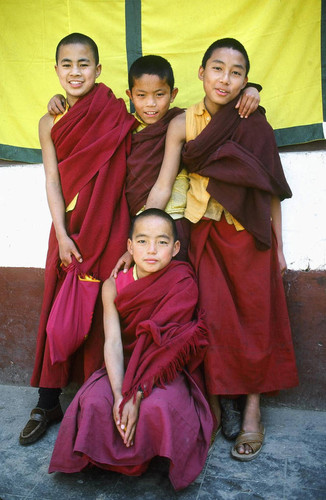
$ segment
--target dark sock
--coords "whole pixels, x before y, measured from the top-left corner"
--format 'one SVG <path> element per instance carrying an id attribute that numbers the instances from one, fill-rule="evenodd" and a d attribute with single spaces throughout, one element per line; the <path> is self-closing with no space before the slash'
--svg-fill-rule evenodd
<path id="1" fill-rule="evenodd" d="M 61 393 L 61 388 L 44 388 L 40 387 L 38 393 L 39 391 L 39 399 L 37 405 L 37 407 L 41 408 L 45 410 L 49 410 L 52 409 L 59 404 L 59 397 Z"/>

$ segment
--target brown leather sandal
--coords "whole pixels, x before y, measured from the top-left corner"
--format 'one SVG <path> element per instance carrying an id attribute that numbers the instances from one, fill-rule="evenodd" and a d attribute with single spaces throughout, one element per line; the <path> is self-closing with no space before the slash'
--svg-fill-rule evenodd
<path id="1" fill-rule="evenodd" d="M 258 456 L 261 451 L 264 439 L 265 434 L 265 430 L 263 425 L 261 424 L 261 432 L 248 432 L 241 430 L 237 437 L 234 445 L 231 450 L 232 457 L 240 461 L 250 461 L 254 459 Z M 245 444 L 249 445 L 252 449 L 252 453 L 247 454 L 243 453 L 243 454 L 238 453 L 237 449 L 241 445 L 245 445 Z"/>

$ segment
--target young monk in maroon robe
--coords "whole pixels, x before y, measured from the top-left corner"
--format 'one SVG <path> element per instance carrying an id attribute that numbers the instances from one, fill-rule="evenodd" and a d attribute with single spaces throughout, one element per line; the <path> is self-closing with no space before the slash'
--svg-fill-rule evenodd
<path id="1" fill-rule="evenodd" d="M 61 425 L 48 472 L 59 471 L 69 473 L 77 472 L 92 464 L 104 469 L 120 472 L 127 475 L 139 475 L 145 472 L 152 458 L 158 456 L 170 459 L 169 476 L 175 489 L 185 488 L 198 476 L 205 462 L 212 432 L 213 422 L 209 406 L 201 390 L 202 383 L 197 368 L 202 360 L 207 346 L 206 327 L 201 318 L 195 317 L 198 294 L 195 276 L 190 264 L 171 260 L 179 250 L 175 224 L 172 218 L 162 210 L 152 209 L 143 212 L 136 217 L 130 232 L 128 248 L 134 259 L 135 265 L 127 274 L 120 272 L 117 279 L 111 278 L 103 284 L 103 294 L 105 342 L 104 351 L 106 367 L 94 373 L 79 391 L 67 410 Z"/>
<path id="2" fill-rule="evenodd" d="M 46 331 L 47 323 L 53 303 L 64 281 L 66 274 L 60 265 L 67 266 L 73 262 L 82 276 L 87 274 L 102 281 L 108 278 L 114 264 L 124 250 L 129 224 L 129 214 L 124 192 L 126 168 L 126 157 L 130 150 L 131 138 L 130 132 L 136 121 L 128 114 L 123 100 L 115 98 L 111 90 L 102 84 L 96 85 L 95 81 L 101 72 L 97 47 L 93 40 L 82 34 L 74 33 L 62 39 L 57 48 L 55 68 L 61 84 L 66 91 L 68 112 L 53 125 L 53 117 L 46 115 L 41 119 L 39 130 L 45 170 L 47 195 L 53 222 L 51 229 L 45 274 L 45 289 L 37 341 L 36 359 L 31 382 L 32 386 L 39 387 L 40 398 L 36 408 L 32 410 L 30 419 L 20 435 L 20 444 L 29 444 L 35 441 L 43 434 L 50 423 L 62 418 L 59 396 L 61 389 L 73 379 L 82 382 L 103 364 L 103 334 L 101 300 L 96 303 L 91 329 L 84 345 L 64 362 L 52 364 L 49 351 L 49 344 Z"/>
<path id="3" fill-rule="evenodd" d="M 282 232 L 280 200 L 291 196 L 291 191 L 285 179 L 276 146 L 273 131 L 259 109 L 246 120 L 241 120 L 233 107 L 242 88 L 246 85 L 249 68 L 249 59 L 244 47 L 235 39 L 222 39 L 213 43 L 206 52 L 199 70 L 199 77 L 203 82 L 205 93 L 204 100 L 173 120 L 168 128 L 165 156 L 159 177 L 149 196 L 146 206 L 164 207 L 170 195 L 171 189 L 178 167 L 183 146 L 182 160 L 191 174 L 185 215 L 192 223 L 189 257 L 198 275 L 201 307 L 206 310 L 210 345 L 205 358 L 205 374 L 211 405 L 218 420 L 220 416 L 218 396 L 246 395 L 240 432 L 231 451 L 234 458 L 244 461 L 253 460 L 261 450 L 265 433 L 260 414 L 260 394 L 296 386 L 298 382 L 289 322 L 281 276 L 286 268 L 282 247 Z"/>

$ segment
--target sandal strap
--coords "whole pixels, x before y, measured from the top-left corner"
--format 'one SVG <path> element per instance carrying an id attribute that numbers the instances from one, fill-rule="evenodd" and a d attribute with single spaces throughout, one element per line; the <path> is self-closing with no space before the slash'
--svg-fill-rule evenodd
<path id="1" fill-rule="evenodd" d="M 264 438 L 264 432 L 250 432 L 240 431 L 235 443 L 235 448 L 238 448 L 238 446 L 247 444 L 251 447 L 254 453 L 262 446 Z"/>

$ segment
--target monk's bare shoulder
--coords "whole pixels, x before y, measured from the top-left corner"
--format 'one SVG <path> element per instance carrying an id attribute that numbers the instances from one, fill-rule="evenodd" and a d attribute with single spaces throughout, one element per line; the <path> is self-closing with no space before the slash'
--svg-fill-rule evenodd
<path id="1" fill-rule="evenodd" d="M 53 126 L 53 116 L 52 116 L 48 113 L 47 113 L 43 116 L 42 116 L 39 122 L 39 130 L 40 134 L 45 134 L 50 133 L 51 130 Z"/>
<path id="2" fill-rule="evenodd" d="M 187 113 L 183 112 L 172 119 L 169 125 L 168 130 L 168 137 L 174 137 L 174 140 L 178 142 L 179 141 L 184 141 L 186 133 L 186 114 Z"/>
<path id="3" fill-rule="evenodd" d="M 102 289 L 102 298 L 104 302 L 108 301 L 109 302 L 113 302 L 117 295 L 117 291 L 114 277 L 111 277 L 104 281 Z"/>
<path id="4" fill-rule="evenodd" d="M 174 127 L 179 127 L 184 125 L 185 127 L 186 119 L 186 112 L 184 111 L 185 112 L 181 113 L 175 117 L 171 120 L 171 125 L 172 123 Z"/>
<path id="5" fill-rule="evenodd" d="M 39 124 L 39 138 L 42 150 L 44 150 L 45 147 L 49 146 L 52 142 L 51 135 L 51 131 L 53 124 L 53 116 L 52 116 L 48 113 L 47 113 L 40 119 Z"/>

